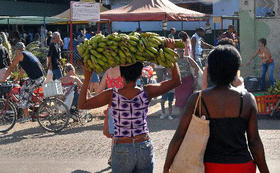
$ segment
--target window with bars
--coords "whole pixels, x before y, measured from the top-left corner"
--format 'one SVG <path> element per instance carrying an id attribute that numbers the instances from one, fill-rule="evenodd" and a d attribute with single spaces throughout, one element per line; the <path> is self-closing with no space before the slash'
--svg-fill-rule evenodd
<path id="1" fill-rule="evenodd" d="M 255 1 L 256 5 L 256 17 L 272 17 L 279 16 L 280 12 L 280 7 L 279 9 L 280 1 L 280 0 L 257 0 Z"/>

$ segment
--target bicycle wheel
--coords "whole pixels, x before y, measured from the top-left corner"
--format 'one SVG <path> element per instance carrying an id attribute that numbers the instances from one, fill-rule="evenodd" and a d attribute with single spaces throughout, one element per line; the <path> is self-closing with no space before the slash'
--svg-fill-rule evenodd
<path id="1" fill-rule="evenodd" d="M 65 128 L 68 124 L 70 116 L 70 114 L 66 105 L 60 100 L 56 98 L 49 98 L 45 100 L 44 100 L 42 104 L 39 107 L 36 115 L 38 122 L 42 128 L 50 132 L 58 132 Z"/>
<path id="2" fill-rule="evenodd" d="M 81 125 L 84 125 L 89 122 L 93 120 L 94 117 L 93 116 L 88 110 L 79 110 L 75 115 L 78 119 Z"/>
<path id="3" fill-rule="evenodd" d="M 17 111 L 15 104 L 11 102 L 6 100 L 7 99 L 0 98 L 0 132 L 4 133 L 12 129 L 14 126 L 16 122 L 18 112 Z"/>

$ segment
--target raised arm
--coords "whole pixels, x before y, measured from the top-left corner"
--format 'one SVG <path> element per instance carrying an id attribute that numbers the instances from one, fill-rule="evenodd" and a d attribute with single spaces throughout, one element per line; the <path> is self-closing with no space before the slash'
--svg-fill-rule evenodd
<path id="1" fill-rule="evenodd" d="M 9 77 L 11 73 L 14 68 L 18 65 L 20 61 L 23 57 L 23 54 L 21 53 L 16 53 L 16 55 L 12 63 L 9 67 L 4 76 L 1 82 L 5 82 L 8 77 L 8 75 Z"/>
<path id="2" fill-rule="evenodd" d="M 196 49 L 196 39 L 194 36 L 191 40 L 191 43 L 193 56 L 194 60 L 196 57 L 196 51 L 195 53 Z"/>
<path id="3" fill-rule="evenodd" d="M 258 55 L 259 51 L 259 49 L 258 49 L 253 56 L 252 56 L 247 64 L 248 65 L 250 65 L 252 60 Z"/>
<path id="4" fill-rule="evenodd" d="M 190 123 L 195 105 L 196 101 L 198 97 L 198 93 L 194 94 L 189 98 L 189 99 L 187 103 L 186 111 L 182 117 L 175 133 L 169 145 L 167 155 L 164 166 L 164 173 L 169 173 L 169 170 L 179 149 L 184 138 Z"/>
<path id="5" fill-rule="evenodd" d="M 108 90 L 104 91 L 98 95 L 95 96 L 90 98 L 87 98 L 88 93 L 88 89 L 91 75 L 91 71 L 90 73 L 84 66 L 83 69 L 85 78 L 79 97 L 78 104 L 78 108 L 81 109 L 92 109 L 104 106 L 110 103 L 111 102 L 112 94 L 112 90 Z"/>
<path id="6" fill-rule="evenodd" d="M 16 80 L 16 81 L 20 81 L 20 79 L 21 79 L 25 72 L 23 69 L 24 68 L 21 68 L 20 72 Z"/>
<path id="7" fill-rule="evenodd" d="M 181 80 L 181 76 L 179 70 L 178 65 L 179 64 L 175 63 L 173 68 L 172 71 L 172 79 L 170 80 L 163 81 L 157 84 L 149 84 L 145 86 L 144 85 L 144 89 L 149 99 L 151 99 L 155 97 L 157 97 L 177 87 L 182 84 Z"/>
<path id="8" fill-rule="evenodd" d="M 208 88 L 208 67 L 205 67 L 203 70 L 203 83 L 202 90 L 204 90 Z"/>
<path id="9" fill-rule="evenodd" d="M 254 97 L 251 93 L 250 96 L 250 102 L 252 102 L 253 106 L 251 109 L 251 113 L 249 119 L 249 124 L 247 132 L 247 136 L 249 148 L 252 154 L 253 158 L 257 165 L 260 171 L 260 173 L 269 173 L 269 171 L 266 163 L 264 149 L 263 144 L 261 140 L 258 132 L 257 117 L 256 118 L 257 109 L 256 102 Z"/>
<path id="10" fill-rule="evenodd" d="M 214 49 L 214 46 L 211 45 L 203 41 L 201 41 L 202 47 L 208 49 Z"/>

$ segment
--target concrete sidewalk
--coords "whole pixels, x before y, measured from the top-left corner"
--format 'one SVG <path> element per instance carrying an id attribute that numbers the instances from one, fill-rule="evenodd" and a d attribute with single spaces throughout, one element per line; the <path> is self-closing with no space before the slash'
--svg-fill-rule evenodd
<path id="1" fill-rule="evenodd" d="M 33 160 L 25 159 L 0 159 L 0 172 L 3 173 L 107 173 L 111 172 L 111 170 L 106 163 L 108 160 L 102 159 L 68 160 L 59 160 L 31 159 Z M 280 173 L 280 161 L 268 161 L 269 167 L 271 173 Z M 163 168 L 164 160 L 156 160 L 155 168 L 154 173 L 161 173 Z"/>

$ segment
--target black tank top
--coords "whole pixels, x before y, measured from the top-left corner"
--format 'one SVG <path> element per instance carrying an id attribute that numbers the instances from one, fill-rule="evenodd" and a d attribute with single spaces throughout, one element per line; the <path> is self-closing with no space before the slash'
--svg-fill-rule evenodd
<path id="1" fill-rule="evenodd" d="M 243 106 L 243 95 L 241 95 L 240 108 L 240 112 L 238 117 L 234 118 L 211 118 L 210 114 L 204 100 L 202 99 L 202 103 L 209 117 L 210 123 L 210 135 L 206 149 L 204 157 L 204 162 L 216 163 L 225 164 L 233 164 L 246 163 L 252 160 L 252 158 L 249 152 L 246 140 L 245 134 L 247 130 L 248 126 L 248 120 L 241 117 Z"/>
<path id="2" fill-rule="evenodd" d="M 10 64 L 9 54 L 7 49 L 3 46 L 1 44 L 0 49 L 0 69 L 4 68 L 8 68 Z"/>
<path id="3" fill-rule="evenodd" d="M 19 62 L 20 65 L 24 70 L 30 79 L 37 79 L 43 76 L 43 72 L 41 68 L 41 64 L 37 58 L 32 53 L 27 51 L 23 51 L 22 53 L 24 57 L 22 61 Z"/>

